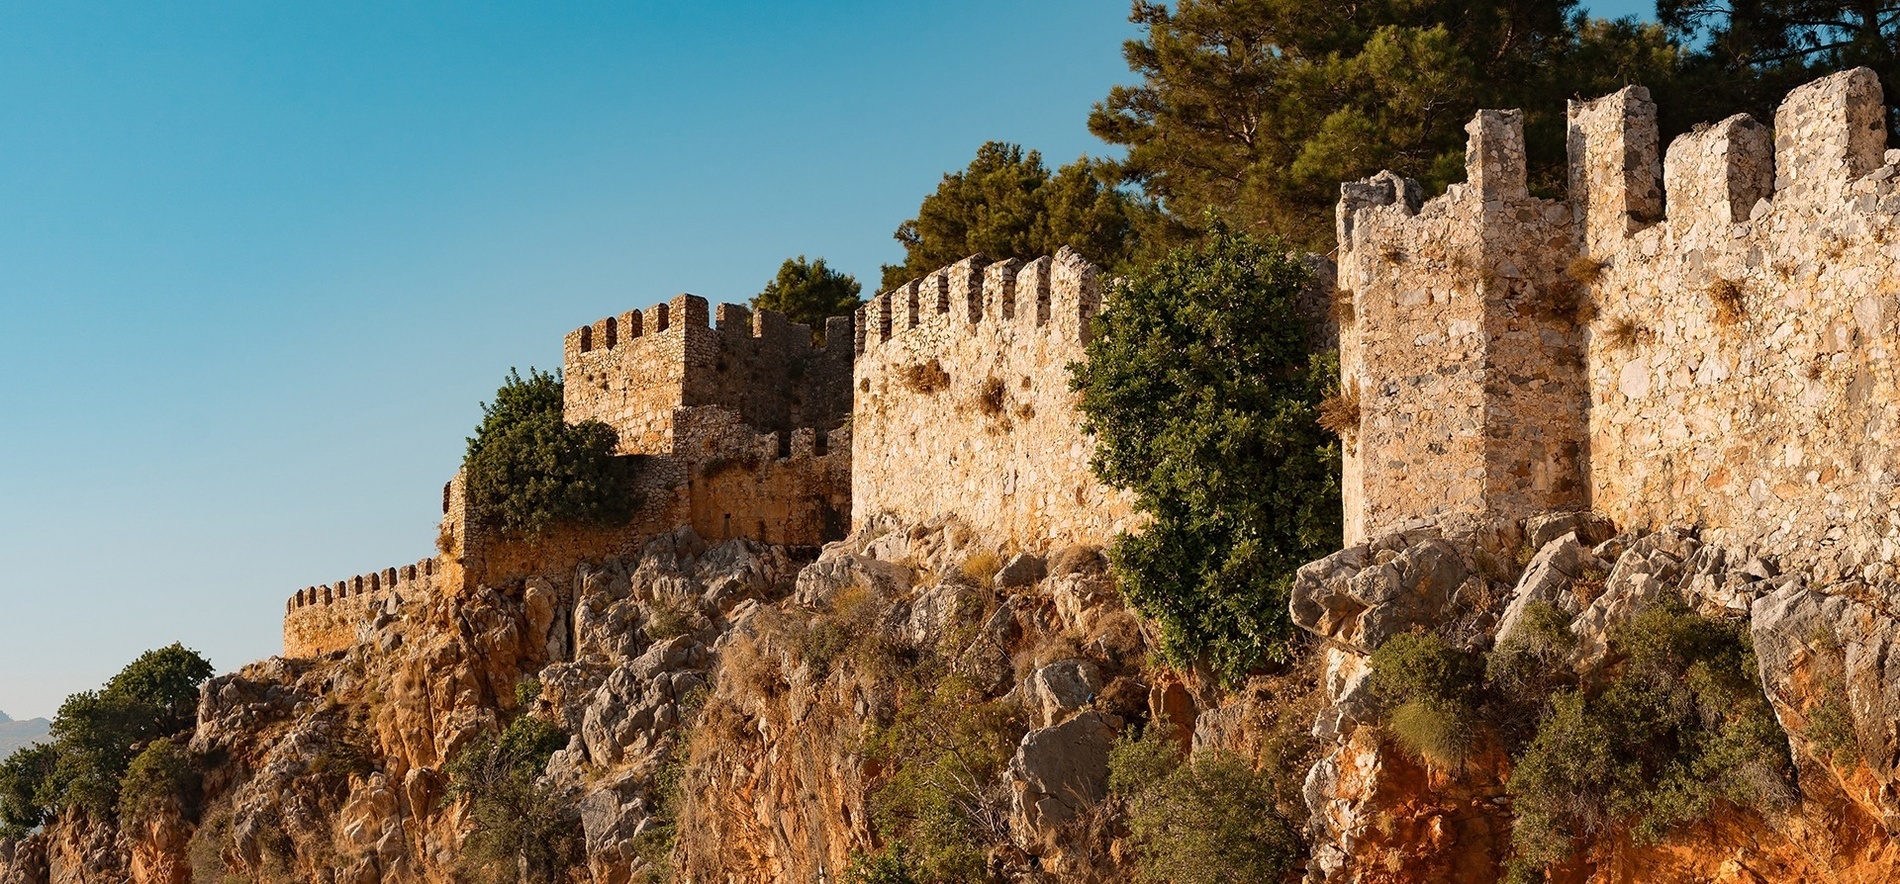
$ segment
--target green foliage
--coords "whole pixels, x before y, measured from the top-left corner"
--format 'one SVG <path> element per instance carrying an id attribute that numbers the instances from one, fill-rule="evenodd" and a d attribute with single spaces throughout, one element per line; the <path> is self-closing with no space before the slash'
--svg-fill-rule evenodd
<path id="1" fill-rule="evenodd" d="M 556 375 L 532 370 L 525 379 L 512 369 L 506 382 L 498 389 L 494 404 L 483 404 L 484 419 L 469 443 L 464 463 L 471 516 L 478 522 L 514 536 L 537 536 L 564 524 L 609 527 L 625 523 L 640 504 L 634 488 L 634 459 L 614 456 L 618 438 L 613 428 L 594 420 L 570 426 L 563 419 L 563 381 Z"/>
<path id="2" fill-rule="evenodd" d="M 51 744 L 38 744 L 18 750 L 0 762 L 0 839 L 17 839 L 49 821 L 58 809 L 42 801 L 46 784 L 51 778 L 58 759 L 58 748 Z"/>
<path id="3" fill-rule="evenodd" d="M 750 302 L 753 310 L 768 309 L 782 312 L 794 322 L 810 325 L 815 339 L 822 340 L 825 319 L 835 316 L 852 316 L 860 305 L 860 284 L 853 276 L 831 269 L 822 257 L 808 263 L 804 255 L 784 261 L 773 280 Z"/>
<path id="4" fill-rule="evenodd" d="M 1229 753 L 1208 753 L 1184 760 L 1181 750 L 1152 727 L 1141 735 L 1120 737 L 1110 753 L 1110 788 L 1127 807 L 1127 822 L 1142 880 L 1178 884 L 1281 880 L 1305 863 L 1306 848 L 1285 808 L 1278 805 L 1270 772 L 1256 771 L 1242 759 Z"/>
<path id="5" fill-rule="evenodd" d="M 1564 98 L 1603 94 L 1630 82 L 1667 85 L 1677 57 L 1658 26 L 1583 20 L 1570 1 L 1460 3 L 1431 0 L 1340 4 L 1138 0 L 1130 19 L 1147 30 L 1143 39 L 1127 42 L 1123 53 L 1140 83 L 1114 87 L 1089 118 L 1092 133 L 1128 151 L 1116 169 L 1121 181 L 1136 184 L 1187 223 L 1208 212 L 1258 232 L 1273 232 L 1318 252 L 1330 249 L 1337 184 L 1389 168 L 1439 189 L 1462 176 L 1463 126 L 1477 108 L 1524 108 L 1533 186 L 1553 190 L 1564 182 Z"/>
<path id="6" fill-rule="evenodd" d="M 1740 110 L 1767 121 L 1786 91 L 1814 77 L 1860 65 L 1871 67 L 1881 79 L 1890 109 L 1900 103 L 1900 22 L 1891 4 L 1836 2 L 1824 0 L 1754 0 L 1737 3 L 1718 0 L 1658 0 L 1658 19 L 1688 48 L 1681 89 L 1693 115 L 1684 122 L 1719 119 Z"/>
<path id="7" fill-rule="evenodd" d="M 1515 877 L 1532 881 L 1544 866 L 1567 858 L 1574 844 L 1614 826 L 1632 831 L 1639 840 L 1656 841 L 1680 825 L 1706 818 L 1718 802 L 1765 810 L 1789 800 L 1787 743 L 1760 688 L 1746 626 L 1694 615 L 1679 599 L 1668 595 L 1611 635 L 1611 652 L 1622 660 L 1601 691 L 1564 690 L 1550 698 L 1550 711 L 1512 772 L 1508 785 L 1519 817 L 1513 831 Z"/>
<path id="8" fill-rule="evenodd" d="M 1550 604 L 1532 600 L 1525 607 L 1519 628 L 1509 640 L 1499 643 L 1485 659 L 1485 682 L 1498 702 L 1492 707 L 1490 716 L 1508 747 L 1518 748 L 1531 738 L 1552 694 L 1575 683 L 1571 665 L 1578 639 L 1569 628 L 1571 617 Z"/>
<path id="9" fill-rule="evenodd" d="M 119 800 L 119 811 L 124 817 L 144 818 L 165 810 L 190 806 L 199 783 L 199 772 L 187 752 L 173 739 L 162 739 L 154 742 L 132 760 L 122 781 Z"/>
<path id="10" fill-rule="evenodd" d="M 1153 211 L 1100 180 L 1101 163 L 1084 158 L 1050 173 L 1038 152 L 1001 142 L 984 143 L 967 169 L 946 175 L 936 191 L 922 201 L 917 217 L 902 224 L 894 235 L 907 249 L 904 263 L 883 268 L 882 287 L 886 290 L 978 253 L 997 260 L 1011 258 L 1032 259 L 1070 246 L 1097 263 L 1118 270 L 1134 252 L 1138 226 L 1152 222 Z"/>
<path id="11" fill-rule="evenodd" d="M 894 857 L 888 853 L 868 866 L 910 876 L 878 879 L 929 882 L 982 880 L 988 846 L 1008 840 L 1007 795 L 1000 777 L 1026 729 L 1016 708 L 985 698 L 981 690 L 963 676 L 953 675 L 917 688 L 901 707 L 890 724 L 869 731 L 864 748 L 866 757 L 883 766 L 887 776 L 870 795 L 869 807 L 876 832 L 886 843 L 905 845 Z"/>
<path id="12" fill-rule="evenodd" d="M 872 854 L 854 852 L 845 875 L 846 884 L 923 884 L 927 879 L 920 876 L 906 844 L 900 841 Z"/>
<path id="13" fill-rule="evenodd" d="M 556 880 L 559 874 L 581 861 L 581 828 L 574 795 L 541 779 L 548 759 L 568 741 L 557 726 L 532 716 L 522 716 L 512 721 L 499 738 L 483 737 L 462 750 L 446 768 L 450 779 L 446 799 L 467 801 L 471 829 L 464 846 L 464 860 L 474 873 L 513 879 L 518 868 L 523 881 Z"/>
<path id="14" fill-rule="evenodd" d="M 1338 443 L 1317 424 L 1319 402 L 1337 385 L 1334 356 L 1312 357 L 1308 319 L 1300 313 L 1300 295 L 1312 277 L 1300 259 L 1277 241 L 1261 242 L 1217 224 L 1194 250 L 1179 250 L 1122 280 L 1105 306 L 1084 362 L 1072 368 L 1087 429 L 1097 437 L 1094 470 L 1108 485 L 1134 490 L 1138 508 L 1153 519 L 1141 533 L 1118 538 L 1110 554 L 1128 599 L 1160 627 L 1162 653 L 1173 663 L 1204 657 L 1226 678 L 1235 680 L 1265 658 L 1282 657 L 1291 631 L 1286 599 L 1296 568 L 1338 547 L 1342 531 Z"/>
<path id="15" fill-rule="evenodd" d="M 531 705 L 539 699 L 543 691 L 543 683 L 537 677 L 527 677 L 516 683 L 514 690 L 514 695 L 517 707 L 526 707 Z"/>
<path id="16" fill-rule="evenodd" d="M 1479 714 L 1474 704 L 1482 688 L 1483 662 L 1479 656 L 1450 647 L 1438 635 L 1412 633 L 1392 637 L 1372 655 L 1371 689 L 1387 708 L 1387 729 L 1403 748 L 1440 769 L 1458 766 L 1475 751 L 1481 737 Z"/>
<path id="17" fill-rule="evenodd" d="M 214 672 L 209 661 L 178 643 L 142 654 L 100 689 L 68 696 L 50 726 L 50 766 L 43 755 L 33 756 L 38 785 L 30 802 L 13 805 L 21 796 L 0 796 L 9 806 L 1 816 L 31 818 L 36 805 L 42 814 L 77 809 L 99 819 L 110 819 L 119 807 L 122 779 L 136 756 L 150 744 L 192 727 L 198 688 Z"/>

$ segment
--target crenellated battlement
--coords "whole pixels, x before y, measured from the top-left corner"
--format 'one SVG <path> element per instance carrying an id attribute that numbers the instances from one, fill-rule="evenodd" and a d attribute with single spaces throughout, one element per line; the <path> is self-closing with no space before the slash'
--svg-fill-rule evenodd
<path id="1" fill-rule="evenodd" d="M 286 657 L 311 657 L 349 648 L 357 643 L 359 630 L 376 619 L 393 598 L 406 602 L 429 598 L 438 591 L 445 573 L 443 565 L 437 558 L 427 558 L 416 563 L 355 576 L 335 583 L 309 587 L 296 591 L 287 601 L 283 628 Z"/>
<path id="2" fill-rule="evenodd" d="M 871 299 L 858 313 L 852 448 L 852 507 L 861 516 L 887 512 L 916 522 L 951 511 L 994 540 L 1039 549 L 1066 543 L 1106 543 L 1131 519 L 1128 499 L 1099 484 L 1088 467 L 1093 450 L 1069 388 L 1068 364 L 1081 360 L 1102 300 L 1101 272 L 1066 247 L 1055 256 L 1026 261 L 971 257 Z"/>
<path id="3" fill-rule="evenodd" d="M 1660 149 L 1656 107 L 1641 86 L 1569 105 L 1569 201 L 1538 201 L 1519 189 L 1523 160 L 1507 114 L 1485 111 L 1472 123 L 1467 182 L 1423 202 L 1415 184 L 1387 173 L 1343 186 L 1338 213 L 1342 293 L 1355 307 L 1341 330 L 1342 372 L 1360 394 L 1361 425 L 1349 435 L 1346 474 L 1349 534 L 1354 539 L 1418 519 L 1516 520 L 1539 508 L 1590 506 L 1633 528 L 1687 521 L 1744 542 L 1769 541 L 1795 558 L 1862 577 L 1890 573 L 1900 555 L 1900 457 L 1887 441 L 1900 427 L 1900 311 L 1900 152 L 1886 150 L 1885 109 L 1877 76 L 1858 68 L 1805 84 L 1785 97 L 1771 127 L 1744 114 L 1696 127 Z"/>
<path id="4" fill-rule="evenodd" d="M 993 261 L 982 255 L 973 256 L 870 299 L 858 312 L 856 325 L 856 349 L 860 355 L 908 335 L 937 336 L 960 333 L 994 335 L 1007 328 L 1016 336 L 1041 334 L 1078 344 L 1087 343 L 1092 318 L 1101 311 L 1100 270 L 1066 246 L 1054 257 L 1045 256 L 1026 262 L 1016 259 Z"/>
<path id="5" fill-rule="evenodd" d="M 824 345 L 814 344 L 811 327 L 790 321 L 780 312 L 723 304 L 710 314 L 706 299 L 685 293 L 664 304 L 601 319 L 567 334 L 564 347 L 565 411 L 568 421 L 598 420 L 613 426 L 621 435 L 621 451 L 628 454 L 664 454 L 674 448 L 673 408 L 684 406 L 720 406 L 740 414 L 748 423 L 765 430 L 837 426 L 849 413 L 848 381 L 853 354 L 851 317 L 833 317 L 827 321 Z"/>

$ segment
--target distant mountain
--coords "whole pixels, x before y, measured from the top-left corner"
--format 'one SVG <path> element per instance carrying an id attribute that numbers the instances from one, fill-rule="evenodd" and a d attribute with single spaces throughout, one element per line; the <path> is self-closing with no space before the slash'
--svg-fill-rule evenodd
<path id="1" fill-rule="evenodd" d="M 0 759 L 4 759 L 15 751 L 37 742 L 42 742 L 48 734 L 50 723 L 47 719 L 39 718 L 16 722 L 0 712 Z"/>

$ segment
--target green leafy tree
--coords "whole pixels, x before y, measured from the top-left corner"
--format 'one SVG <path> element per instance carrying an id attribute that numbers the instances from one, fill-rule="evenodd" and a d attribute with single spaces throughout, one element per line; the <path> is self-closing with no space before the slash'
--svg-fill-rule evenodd
<path id="1" fill-rule="evenodd" d="M 903 223 L 894 235 L 907 250 L 904 262 L 883 268 L 882 285 L 885 291 L 977 253 L 998 260 L 1010 258 L 1032 259 L 1069 246 L 1099 264 L 1118 269 L 1135 254 L 1140 227 L 1153 223 L 1153 211 L 1102 180 L 1104 164 L 1084 157 L 1051 173 L 1038 152 L 998 141 L 982 145 L 967 169 L 946 175 L 935 192 L 924 199 L 915 218 Z"/>
<path id="2" fill-rule="evenodd" d="M 50 820 L 57 809 L 45 801 L 45 785 L 51 778 L 58 760 L 58 748 L 49 743 L 43 743 L 17 750 L 0 763 L 0 838 L 19 839 Z"/>
<path id="3" fill-rule="evenodd" d="M 199 774 L 188 752 L 173 739 L 162 739 L 153 742 L 131 761 L 121 783 L 119 809 L 122 816 L 134 818 L 148 817 L 165 810 L 175 810 L 188 806 L 199 786 Z"/>
<path id="4" fill-rule="evenodd" d="M 1871 67 L 1881 78 L 1889 108 L 1900 107 L 1900 5 L 1888 2 L 1820 2 L 1808 0 L 1658 0 L 1658 19 L 1689 49 L 1684 77 L 1694 88 L 1686 90 L 1689 109 L 1698 116 L 1686 123 L 1720 118 L 1744 110 L 1767 122 L 1785 92 L 1814 77 L 1860 65 Z"/>
<path id="5" fill-rule="evenodd" d="M 1112 748 L 1109 761 L 1111 790 L 1122 802 L 1141 880 L 1174 884 L 1217 884 L 1221 882 L 1282 880 L 1302 866 L 1307 852 L 1289 809 L 1277 801 L 1271 770 L 1254 770 L 1243 758 L 1227 752 L 1207 752 L 1188 757 L 1177 744 L 1161 736 L 1161 728 L 1149 727 L 1138 737 L 1123 736 Z"/>
<path id="6" fill-rule="evenodd" d="M 558 880 L 561 873 L 579 863 L 581 828 L 574 794 L 542 779 L 549 758 L 567 743 L 567 736 L 554 725 L 534 716 L 523 716 L 510 723 L 499 738 L 483 737 L 460 752 L 447 768 L 450 784 L 446 799 L 468 801 L 470 833 L 465 844 L 465 859 L 472 871 L 492 879 L 518 879 L 522 884 Z"/>
<path id="7" fill-rule="evenodd" d="M 633 459 L 615 456 L 619 437 L 612 428 L 596 420 L 570 425 L 563 418 L 563 381 L 556 375 L 532 370 L 525 379 L 512 369 L 492 404 L 483 404 L 484 418 L 468 446 L 464 464 L 471 515 L 476 521 L 515 536 L 537 536 L 564 524 L 607 527 L 625 523 L 638 507 Z"/>
<path id="8" fill-rule="evenodd" d="M 1110 554 L 1129 601 L 1160 626 L 1162 653 L 1179 664 L 1205 657 L 1223 677 L 1238 678 L 1267 657 L 1282 657 L 1291 631 L 1286 599 L 1296 567 L 1337 548 L 1342 534 L 1338 444 L 1317 423 L 1318 404 L 1336 383 L 1336 356 L 1313 356 L 1309 322 L 1298 305 L 1312 277 L 1302 260 L 1277 241 L 1263 242 L 1214 222 L 1207 238 L 1193 249 L 1181 249 L 1124 279 L 1108 298 L 1083 362 L 1072 369 L 1087 429 L 1097 437 L 1094 470 L 1108 485 L 1134 490 L 1137 508 L 1152 519 L 1142 531 L 1118 538 Z"/>
<path id="9" fill-rule="evenodd" d="M 821 340 L 825 321 L 828 317 L 853 315 L 860 305 L 861 284 L 852 276 L 830 268 L 822 257 L 810 262 L 802 255 L 784 261 L 773 280 L 750 302 L 753 309 L 771 309 L 785 314 L 793 321 L 811 326 L 815 339 Z"/>
<path id="10" fill-rule="evenodd" d="M 1525 110 L 1534 186 L 1551 191 L 1563 183 L 1564 98 L 1612 91 L 1628 82 L 1667 85 L 1677 57 L 1659 26 L 1593 21 L 1574 14 L 1574 0 L 1497 0 L 1473 4 L 1423 0 L 1348 3 L 1185 0 L 1169 4 L 1136 0 L 1130 19 L 1148 32 L 1125 45 L 1124 55 L 1140 83 L 1114 88 L 1089 117 L 1091 132 L 1128 152 L 1114 171 L 1185 221 L 1213 212 L 1228 223 L 1323 251 L 1330 247 L 1337 184 L 1389 168 L 1438 188 L 1462 176 L 1463 127 L 1476 108 L 1515 107 Z"/>
<path id="11" fill-rule="evenodd" d="M 0 776 L 0 823 L 10 827 L 75 808 L 101 820 L 113 817 L 119 808 L 123 782 L 134 760 L 151 746 L 192 727 L 199 688 L 214 672 L 208 660 L 178 643 L 142 654 L 99 690 L 73 694 L 63 703 L 50 728 L 49 742 L 14 764 L 13 758 Z"/>

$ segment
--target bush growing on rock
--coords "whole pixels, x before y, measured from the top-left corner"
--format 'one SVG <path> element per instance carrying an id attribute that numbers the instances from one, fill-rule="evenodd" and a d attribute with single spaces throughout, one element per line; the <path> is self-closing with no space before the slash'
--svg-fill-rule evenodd
<path id="1" fill-rule="evenodd" d="M 1475 752 L 1482 735 L 1476 702 L 1482 689 L 1483 662 L 1477 655 L 1451 647 L 1443 639 L 1433 634 L 1409 633 L 1392 637 L 1372 655 L 1372 689 L 1386 707 L 1388 730 L 1401 746 L 1424 761 L 1442 769 L 1456 767 Z"/>
<path id="2" fill-rule="evenodd" d="M 537 536 L 563 524 L 604 527 L 625 523 L 640 504 L 634 485 L 635 459 L 615 456 L 618 438 L 613 428 L 594 420 L 570 426 L 563 419 L 563 381 L 558 375 L 531 370 L 525 379 L 512 370 L 491 404 L 483 403 L 484 419 L 468 443 L 464 464 L 471 518 L 513 536 Z"/>
<path id="3" fill-rule="evenodd" d="M 871 792 L 869 805 L 875 830 L 891 846 L 883 853 L 867 858 L 862 875 L 875 875 L 867 880 L 902 881 L 905 874 L 920 882 L 982 880 L 988 847 L 1009 840 L 1008 796 L 1001 776 L 1025 730 L 1020 712 L 1002 701 L 986 699 L 983 691 L 964 676 L 951 675 L 936 681 L 917 684 L 890 724 L 873 729 L 865 741 L 865 755 L 887 771 L 882 782 Z"/>
<path id="4" fill-rule="evenodd" d="M 1287 613 L 1288 591 L 1296 568 L 1338 547 L 1342 530 L 1338 442 L 1318 424 L 1320 401 L 1337 386 L 1336 356 L 1313 356 L 1310 321 L 1299 306 L 1312 275 L 1298 256 L 1276 241 L 1262 242 L 1216 225 L 1214 232 L 1193 250 L 1179 250 L 1124 280 L 1113 290 L 1073 380 L 1088 427 L 1098 440 L 1093 467 L 1103 482 L 1135 492 L 1137 508 L 1151 519 L 1145 530 L 1118 538 L 1111 556 L 1130 602 L 1160 627 L 1162 652 L 1176 664 L 1205 659 L 1224 677 L 1235 680 L 1265 659 L 1284 657 L 1292 626 Z"/>
<path id="5" fill-rule="evenodd" d="M 470 827 L 462 859 L 467 873 L 490 880 L 552 881 L 564 870 L 581 862 L 581 832 L 578 808 L 571 793 L 540 778 L 551 756 L 567 743 L 567 736 L 554 724 L 525 714 L 511 722 L 498 738 L 483 737 L 462 750 L 448 766 L 449 786 L 445 798 L 467 802 Z"/>
<path id="6" fill-rule="evenodd" d="M 1600 692 L 1577 689 L 1559 691 L 1508 781 L 1518 816 L 1513 832 L 1514 880 L 1538 880 L 1544 866 L 1566 859 L 1577 841 L 1619 827 L 1640 840 L 1654 842 L 1681 825 L 1705 818 L 1719 802 L 1759 810 L 1777 807 L 1789 799 L 1787 742 L 1760 687 L 1746 626 L 1696 615 L 1674 594 L 1668 594 L 1612 634 L 1610 646 L 1615 667 Z"/>
<path id="7" fill-rule="evenodd" d="M 129 818 L 143 818 L 168 809 L 177 809 L 190 806 L 199 781 L 199 773 L 186 751 L 171 739 L 162 739 L 154 742 L 132 760 L 123 779 L 119 802 L 120 815 Z"/>
<path id="8" fill-rule="evenodd" d="M 1254 770 L 1244 759 L 1229 753 L 1205 753 L 1186 758 L 1178 745 L 1160 735 L 1163 728 L 1149 727 L 1144 734 L 1119 738 L 1110 754 L 1110 789 L 1125 804 L 1130 838 L 1136 850 L 1138 868 L 1143 880 L 1179 884 L 1281 880 L 1304 864 L 1307 850 L 1294 825 L 1277 804 L 1270 772 Z"/>

